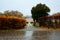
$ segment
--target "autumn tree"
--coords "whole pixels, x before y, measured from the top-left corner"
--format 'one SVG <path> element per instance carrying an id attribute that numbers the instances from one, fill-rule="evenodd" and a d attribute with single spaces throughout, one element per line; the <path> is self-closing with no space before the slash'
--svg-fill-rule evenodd
<path id="1" fill-rule="evenodd" d="M 17 11 L 4 11 L 4 15 L 9 16 L 14 16 L 19 17 L 23 17 L 23 14 L 21 12 Z"/>

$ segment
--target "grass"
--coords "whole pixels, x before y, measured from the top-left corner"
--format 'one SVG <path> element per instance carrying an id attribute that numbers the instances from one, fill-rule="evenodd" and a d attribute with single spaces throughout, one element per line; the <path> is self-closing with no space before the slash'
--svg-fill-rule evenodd
<path id="1" fill-rule="evenodd" d="M 40 27 L 36 26 L 36 28 L 40 30 L 40 29 L 43 30 L 60 30 L 60 28 L 56 28 L 50 27 L 50 28 L 42 26 Z"/>

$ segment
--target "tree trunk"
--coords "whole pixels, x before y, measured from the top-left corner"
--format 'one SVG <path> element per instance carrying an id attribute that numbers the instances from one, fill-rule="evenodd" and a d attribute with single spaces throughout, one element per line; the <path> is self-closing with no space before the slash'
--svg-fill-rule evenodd
<path id="1" fill-rule="evenodd" d="M 33 20 L 34 22 L 33 26 L 35 26 L 35 22 L 36 24 L 35 20 Z"/>

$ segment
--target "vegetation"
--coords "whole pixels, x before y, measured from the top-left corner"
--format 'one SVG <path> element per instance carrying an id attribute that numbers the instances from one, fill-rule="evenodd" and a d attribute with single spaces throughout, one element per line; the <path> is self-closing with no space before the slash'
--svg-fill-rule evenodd
<path id="1" fill-rule="evenodd" d="M 32 17 L 34 21 L 35 22 L 33 23 L 38 22 L 39 17 L 48 16 L 49 15 L 48 12 L 50 12 L 49 6 L 48 8 L 45 4 L 40 4 L 42 3 L 35 5 L 37 6 L 32 7 L 31 11 Z"/>
<path id="2" fill-rule="evenodd" d="M 24 18 L 22 13 L 17 11 L 6 11 L 3 13 L 0 12 L 0 29 L 20 29 L 24 28 L 26 24 L 26 20 Z"/>
<path id="3" fill-rule="evenodd" d="M 4 11 L 4 13 L 1 13 L 0 11 L 0 17 L 1 15 L 10 16 L 14 16 L 19 17 L 23 17 L 23 14 L 21 12 L 17 11 L 10 11 L 6 10 L 8 11 Z"/>
<path id="4" fill-rule="evenodd" d="M 20 29 L 24 28 L 26 24 L 26 20 L 22 18 L 15 17 L 11 16 L 7 17 L 8 16 L 0 16 L 0 29 Z"/>

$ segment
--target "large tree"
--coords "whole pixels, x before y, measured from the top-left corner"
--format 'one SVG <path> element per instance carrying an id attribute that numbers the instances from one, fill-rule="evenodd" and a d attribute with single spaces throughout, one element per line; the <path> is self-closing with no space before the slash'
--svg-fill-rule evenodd
<path id="1" fill-rule="evenodd" d="M 32 7 L 31 11 L 32 17 L 34 21 L 34 22 L 38 21 L 39 17 L 41 17 L 49 15 L 48 12 L 50 12 L 49 6 L 48 8 L 45 4 L 40 4 L 42 3 L 35 5 L 37 6 Z"/>

